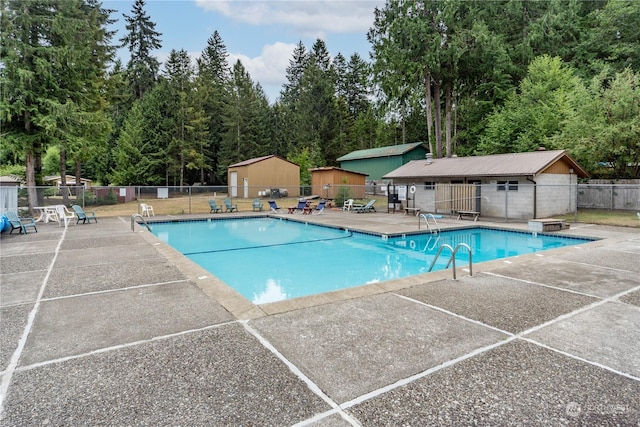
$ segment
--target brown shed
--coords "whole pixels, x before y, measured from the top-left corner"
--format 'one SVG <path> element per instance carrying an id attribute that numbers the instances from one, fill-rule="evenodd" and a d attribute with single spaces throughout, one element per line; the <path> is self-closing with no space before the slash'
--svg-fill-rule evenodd
<path id="1" fill-rule="evenodd" d="M 330 199 L 334 199 L 341 185 L 349 186 L 350 194 L 355 198 L 365 198 L 365 183 L 367 174 L 359 172 L 350 171 L 335 167 L 321 167 L 319 168 L 311 169 L 312 177 L 312 194 L 316 194 L 323 198 Z"/>
<path id="2" fill-rule="evenodd" d="M 271 155 L 247 160 L 228 166 L 228 189 L 230 197 L 235 197 L 252 198 L 264 195 L 271 196 L 271 190 L 274 190 L 272 194 L 288 194 L 288 196 L 296 197 L 300 195 L 300 170 L 299 166 L 287 160 L 275 155 Z"/>

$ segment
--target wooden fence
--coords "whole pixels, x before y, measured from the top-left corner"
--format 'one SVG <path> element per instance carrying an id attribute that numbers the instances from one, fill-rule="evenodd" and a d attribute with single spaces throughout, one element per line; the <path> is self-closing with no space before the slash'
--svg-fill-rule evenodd
<path id="1" fill-rule="evenodd" d="M 436 183 L 435 206 L 436 212 L 446 213 L 450 213 L 458 211 L 477 211 L 479 208 L 476 203 L 478 186 L 471 184 L 458 184 Z"/>

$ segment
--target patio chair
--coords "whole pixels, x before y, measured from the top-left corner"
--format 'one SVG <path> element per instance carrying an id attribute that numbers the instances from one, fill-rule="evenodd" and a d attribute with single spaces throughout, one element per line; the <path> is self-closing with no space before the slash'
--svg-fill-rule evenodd
<path id="1" fill-rule="evenodd" d="M 56 210 L 58 218 L 59 226 L 61 226 L 64 222 L 64 226 L 67 227 L 70 221 L 76 217 L 74 213 L 69 211 L 65 205 L 56 205 Z"/>
<path id="2" fill-rule="evenodd" d="M 225 208 L 225 212 L 229 212 L 238 211 L 238 206 L 237 204 L 233 204 L 231 200 L 232 199 L 226 199 L 224 200 Z"/>
<path id="3" fill-rule="evenodd" d="M 252 210 L 255 211 L 262 211 L 263 209 L 263 205 L 259 198 L 255 198 L 257 199 L 253 199 L 252 206 Z"/>
<path id="4" fill-rule="evenodd" d="M 349 200 L 345 200 L 343 206 L 343 211 L 350 211 L 353 207 L 354 199 L 347 199 Z"/>
<path id="5" fill-rule="evenodd" d="M 375 208 L 373 207 L 374 203 L 375 205 L 376 199 L 371 199 L 366 205 L 354 206 L 353 205 L 352 211 L 358 213 L 372 212 L 376 212 Z"/>
<path id="6" fill-rule="evenodd" d="M 215 199 L 211 199 L 208 201 L 210 208 L 210 213 L 213 213 L 222 212 L 222 207 L 218 206 L 216 201 Z"/>
<path id="7" fill-rule="evenodd" d="M 91 219 L 93 219 L 97 224 L 97 219 L 94 212 L 86 212 L 78 205 L 72 205 L 72 208 L 77 217 L 77 219 L 76 223 L 77 225 L 81 219 L 83 222 L 83 224 L 88 222 L 89 224 Z"/>
<path id="8" fill-rule="evenodd" d="M 32 218 L 19 218 L 15 212 L 11 211 L 4 212 L 4 214 L 8 221 L 11 227 L 10 234 L 12 233 L 14 229 L 20 229 L 20 233 L 27 234 L 27 228 L 33 228 L 37 233 L 36 221 Z"/>
<path id="9" fill-rule="evenodd" d="M 274 200 L 268 200 L 268 203 L 272 212 L 277 213 L 283 213 L 283 212 L 277 205 L 276 201 Z"/>
<path id="10" fill-rule="evenodd" d="M 312 216 L 313 215 L 317 215 L 321 214 L 324 210 L 326 202 L 327 201 L 323 200 L 321 201 L 320 201 L 316 208 L 311 211 Z"/>
<path id="11" fill-rule="evenodd" d="M 303 212 L 304 212 L 307 207 L 307 200 L 305 199 L 299 199 L 298 202 L 297 206 L 288 208 L 288 213 L 293 213 L 299 210 Z"/>
<path id="12" fill-rule="evenodd" d="M 151 216 L 155 216 L 155 214 L 154 210 L 152 206 L 141 202 L 140 207 L 142 214 L 143 218 L 145 216 L 149 217 Z"/>

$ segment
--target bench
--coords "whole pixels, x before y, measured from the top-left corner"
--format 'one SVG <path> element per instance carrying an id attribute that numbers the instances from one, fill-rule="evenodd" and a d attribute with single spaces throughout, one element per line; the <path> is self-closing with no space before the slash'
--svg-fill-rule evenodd
<path id="1" fill-rule="evenodd" d="M 420 213 L 420 208 L 415 208 L 405 207 L 404 210 L 405 215 L 409 214 L 410 213 L 416 215 L 414 216 L 418 216 Z"/>
<path id="2" fill-rule="evenodd" d="M 481 212 L 473 211 L 457 211 L 458 216 L 457 217 L 458 221 L 464 217 L 472 217 L 474 222 L 478 220 L 480 213 Z"/>
<path id="3" fill-rule="evenodd" d="M 538 232 L 557 231 L 567 229 L 570 227 L 564 220 L 549 218 L 545 219 L 536 219 L 528 221 L 528 230 L 534 232 Z"/>

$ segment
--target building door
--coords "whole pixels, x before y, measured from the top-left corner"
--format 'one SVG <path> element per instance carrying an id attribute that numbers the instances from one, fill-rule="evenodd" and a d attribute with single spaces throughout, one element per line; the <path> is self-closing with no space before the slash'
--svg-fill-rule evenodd
<path id="1" fill-rule="evenodd" d="M 237 197 L 237 193 L 238 191 L 237 187 L 238 183 L 238 179 L 237 172 L 234 171 L 230 173 L 230 184 L 229 182 L 230 188 L 230 196 L 234 198 Z"/>
<path id="2" fill-rule="evenodd" d="M 243 182 L 244 196 L 245 199 L 249 197 L 249 185 L 248 178 L 243 178 Z"/>

